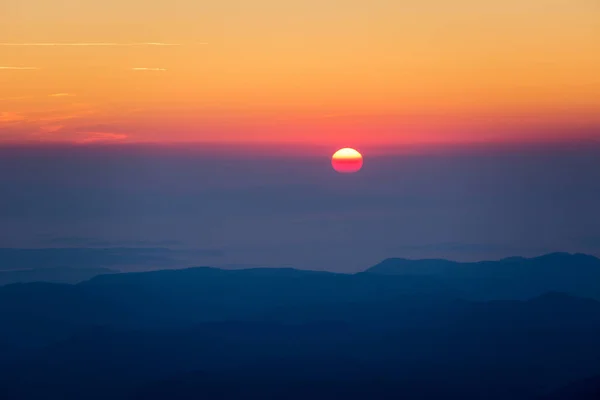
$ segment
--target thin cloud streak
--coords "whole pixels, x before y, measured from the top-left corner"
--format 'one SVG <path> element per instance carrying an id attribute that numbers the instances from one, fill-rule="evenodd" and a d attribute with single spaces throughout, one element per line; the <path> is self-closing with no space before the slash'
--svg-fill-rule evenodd
<path id="1" fill-rule="evenodd" d="M 142 67 L 138 67 L 136 68 L 132 68 L 132 70 L 137 71 L 167 71 L 167 69 L 163 68 L 152 68 Z"/>
<path id="2" fill-rule="evenodd" d="M 180 44 L 170 43 L 153 42 L 131 43 L 122 43 L 100 42 L 85 42 L 81 43 L 0 43 L 0 46 L 180 46 Z"/>
<path id="3" fill-rule="evenodd" d="M 16 96 L 12 97 L 0 98 L 0 101 L 6 101 L 19 100 L 30 99 L 33 97 L 31 96 Z"/>
<path id="4" fill-rule="evenodd" d="M 26 119 L 23 115 L 11 112 L 1 112 L 0 115 L 0 122 L 5 123 L 9 123 L 23 121 Z"/>
<path id="5" fill-rule="evenodd" d="M 23 67 L 5 66 L 0 66 L 0 70 L 38 70 L 41 68 L 37 67 Z"/>
<path id="6" fill-rule="evenodd" d="M 0 98 L 0 101 L 4 101 L 21 100 L 27 99 L 40 98 L 44 96 L 12 96 L 14 97 L 10 97 Z M 75 97 L 76 95 L 77 94 L 65 93 L 56 93 L 54 94 L 48 94 L 47 97 Z"/>
<path id="7" fill-rule="evenodd" d="M 86 137 L 75 141 L 77 143 L 82 144 L 86 144 L 100 142 L 110 142 L 121 141 L 127 139 L 129 135 L 123 134 L 104 132 L 82 132 L 80 133 L 86 135 Z"/>

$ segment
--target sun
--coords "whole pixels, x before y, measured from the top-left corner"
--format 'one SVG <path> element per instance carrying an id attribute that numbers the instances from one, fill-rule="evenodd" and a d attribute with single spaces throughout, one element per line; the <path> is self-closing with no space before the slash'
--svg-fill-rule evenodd
<path id="1" fill-rule="evenodd" d="M 334 170 L 340 173 L 353 173 L 358 172 L 362 168 L 363 164 L 363 158 L 361 154 L 356 150 L 352 148 L 342 148 L 334 153 L 332 157 L 332 166 Z"/>

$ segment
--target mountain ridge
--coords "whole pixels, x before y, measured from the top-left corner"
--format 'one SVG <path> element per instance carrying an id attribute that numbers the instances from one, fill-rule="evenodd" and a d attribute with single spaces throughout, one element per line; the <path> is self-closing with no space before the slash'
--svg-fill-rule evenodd
<path id="1" fill-rule="evenodd" d="M 447 394 L 466 400 L 525 400 L 554 391 L 600 370 L 600 301 L 584 296 L 583 285 L 590 280 L 592 289 L 598 285 L 577 267 L 581 262 L 585 271 L 594 271 L 595 259 L 556 253 L 541 259 L 486 263 L 476 275 L 453 271 L 455 262 L 442 262 L 452 267 L 443 273 L 390 275 L 374 273 L 343 274 L 318 271 L 260 268 L 229 270 L 207 267 L 102 275 L 77 284 L 25 283 L 0 286 L 0 393 L 13 393 L 7 399 L 99 400 L 141 398 L 145 400 L 172 398 L 237 399 L 249 389 L 255 398 L 332 398 L 418 398 L 436 400 Z M 487 271 L 508 268 L 514 275 L 514 265 L 525 270 L 510 278 Z M 561 279 L 545 279 L 545 268 Z M 424 395 L 430 387 L 436 391 Z"/>

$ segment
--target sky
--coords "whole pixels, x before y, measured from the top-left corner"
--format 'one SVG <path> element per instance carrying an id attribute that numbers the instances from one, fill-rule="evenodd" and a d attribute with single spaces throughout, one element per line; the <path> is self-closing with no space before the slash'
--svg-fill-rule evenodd
<path id="1" fill-rule="evenodd" d="M 600 254 L 600 64 L 600 4 L 595 0 L 509 0 L 493 2 L 471 0 L 371 1 L 293 0 L 147 1 L 135 0 L 1 0 L 0 13 L 0 248 L 139 248 L 154 255 L 161 268 L 180 256 L 175 266 L 212 265 L 233 268 L 248 266 L 283 266 L 356 272 L 389 257 L 442 257 L 460 260 L 477 260 L 565 251 Z M 331 169 L 331 154 L 343 147 L 357 148 L 364 156 L 364 168 L 356 174 L 340 175 Z"/>
<path id="2" fill-rule="evenodd" d="M 111 143 L 168 142 L 302 144 L 385 148 L 390 145 L 489 142 L 533 142 L 599 138 L 600 114 L 600 5 L 595 0 L 508 0 L 499 2 L 428 0 L 409 2 L 387 0 L 357 1 L 305 0 L 284 2 L 273 0 L 170 1 L 112 0 L 97 2 L 73 0 L 3 0 L 0 4 L 0 143 Z"/>

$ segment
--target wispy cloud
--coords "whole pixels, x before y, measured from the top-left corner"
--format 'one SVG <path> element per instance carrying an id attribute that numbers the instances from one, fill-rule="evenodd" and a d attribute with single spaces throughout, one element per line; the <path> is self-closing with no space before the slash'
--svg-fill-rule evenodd
<path id="1" fill-rule="evenodd" d="M 135 67 L 137 68 L 132 68 L 132 70 L 137 71 L 167 71 L 167 69 L 163 68 L 157 68 L 139 67 Z"/>
<path id="2" fill-rule="evenodd" d="M 39 127 L 39 129 L 40 133 L 45 134 L 54 133 L 59 131 L 65 128 L 65 125 L 57 124 L 55 125 L 43 125 Z"/>
<path id="3" fill-rule="evenodd" d="M 40 98 L 44 96 L 12 96 L 14 97 L 10 97 L 0 98 L 0 101 L 8 101 L 23 100 L 27 99 Z M 65 97 L 73 97 L 77 96 L 75 94 L 67 93 L 57 93 L 53 94 L 50 94 L 45 97 L 49 97 L 56 98 Z"/>
<path id="4" fill-rule="evenodd" d="M 75 119 L 80 117 L 81 115 L 77 113 L 72 113 L 70 114 L 60 114 L 48 116 L 41 117 L 37 118 L 37 121 L 44 123 L 51 122 L 49 123 L 65 121 Z"/>
<path id="5" fill-rule="evenodd" d="M 131 43 L 124 43 L 102 42 L 86 42 L 64 43 L 45 43 L 40 42 L 36 43 L 0 43 L 0 46 L 37 46 L 41 47 L 46 46 L 180 46 L 180 44 L 171 43 L 153 42 Z"/>
<path id="6" fill-rule="evenodd" d="M 127 139 L 128 135 L 124 134 L 111 133 L 105 132 L 80 132 L 87 136 L 76 141 L 77 143 L 84 144 L 102 142 L 108 142 L 121 141 Z"/>
<path id="7" fill-rule="evenodd" d="M 33 97 L 31 96 L 13 96 L 15 97 L 10 97 L 0 98 L 0 101 L 7 101 L 18 100 L 29 99 Z"/>
<path id="8" fill-rule="evenodd" d="M 0 70 L 38 70 L 41 68 L 35 67 L 25 67 L 7 66 L 0 66 Z"/>
<path id="9" fill-rule="evenodd" d="M 14 122 L 21 121 L 25 120 L 25 117 L 19 114 L 11 112 L 0 112 L 0 122 Z"/>
<path id="10" fill-rule="evenodd" d="M 37 115 L 31 119 L 42 124 L 51 124 L 62 123 L 66 121 L 88 117 L 97 113 L 97 110 L 87 104 L 70 104 L 68 109 L 63 108 L 54 110 L 47 110 L 41 115 Z"/>

